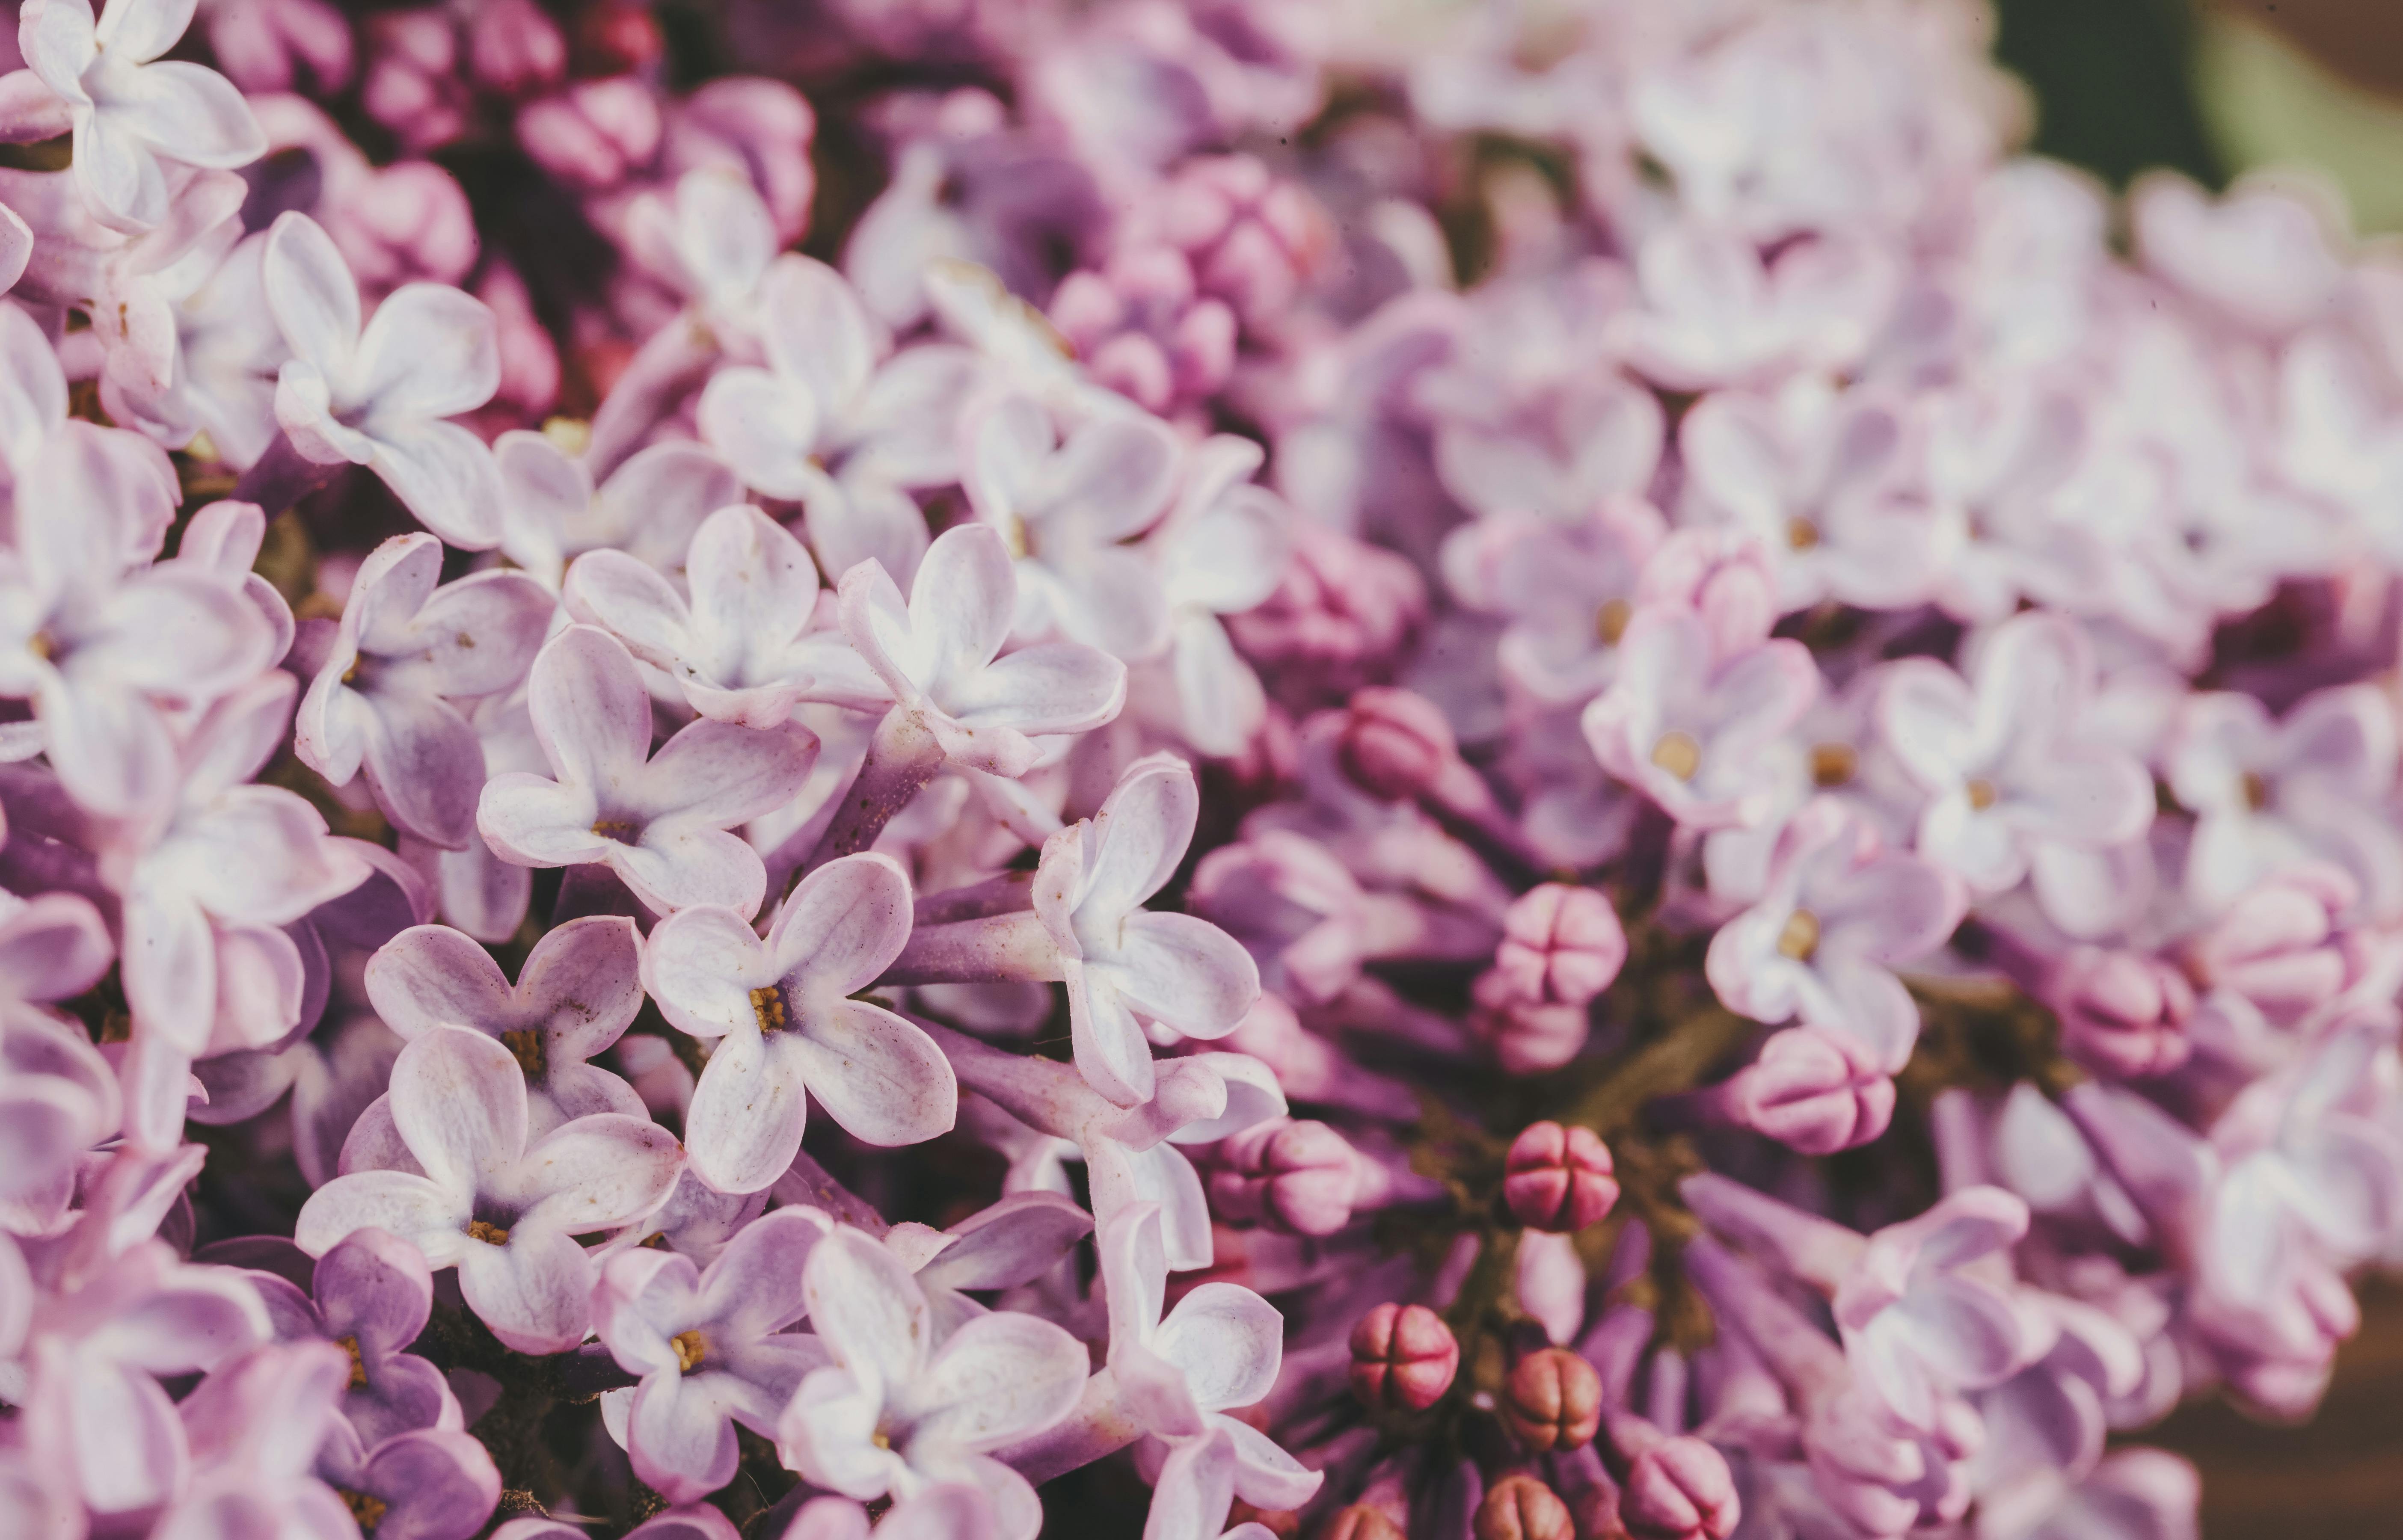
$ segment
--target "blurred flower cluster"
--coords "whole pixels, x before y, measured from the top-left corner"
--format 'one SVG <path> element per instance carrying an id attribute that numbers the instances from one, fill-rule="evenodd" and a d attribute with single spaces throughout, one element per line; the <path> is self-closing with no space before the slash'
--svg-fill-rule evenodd
<path id="1" fill-rule="evenodd" d="M 2192 1540 L 2197 1473 L 2124 1436 L 2205 1394 L 2282 1420 L 2312 1412 L 2368 1269 L 2403 1261 L 2402 275 L 2309 186 L 2143 180 L 2124 198 L 2015 150 L 2027 112 L 1970 7 L 1934 0 L 22 0 L 0 119 L 0 1532 L 47 1540 L 1033 1540 L 1039 1533 L 1174 1540 Z"/>

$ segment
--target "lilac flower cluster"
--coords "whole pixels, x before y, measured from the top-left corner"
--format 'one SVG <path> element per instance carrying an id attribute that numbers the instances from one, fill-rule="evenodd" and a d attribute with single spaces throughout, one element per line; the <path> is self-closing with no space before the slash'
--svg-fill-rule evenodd
<path id="1" fill-rule="evenodd" d="M 2011 149 L 2022 116 L 1970 8 L 1942 0 L 1718 0 L 1397 7 L 1359 0 L 22 0 L 0 117 L 0 1531 L 54 1540 L 1035 1539 L 1038 1533 L 1171 1540 L 2191 1540 L 2197 1473 L 2120 1436 L 2210 1393 L 2273 1419 L 2308 1415 L 2358 1317 L 2350 1281 L 2403 1257 L 2402 275 L 2305 187 L 2142 181 L 2126 200 Z"/>

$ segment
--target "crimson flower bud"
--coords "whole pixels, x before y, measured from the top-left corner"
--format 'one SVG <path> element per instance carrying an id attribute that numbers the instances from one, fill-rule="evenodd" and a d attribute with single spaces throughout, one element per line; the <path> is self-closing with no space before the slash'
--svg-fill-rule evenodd
<path id="1" fill-rule="evenodd" d="M 1610 1150 L 1591 1130 L 1546 1120 L 1528 1126 L 1513 1142 L 1507 1158 L 1504 1194 L 1510 1210 L 1521 1223 L 1533 1228 L 1570 1234 L 1607 1216 L 1620 1194 Z"/>
<path id="2" fill-rule="evenodd" d="M 1355 1326 L 1350 1340 L 1352 1357 L 1351 1380 L 1355 1393 L 1366 1405 L 1398 1410 L 1424 1410 L 1441 1398 L 1452 1383 L 1459 1364 L 1459 1346 L 1450 1328 L 1434 1311 L 1422 1305 L 1385 1303 L 1373 1308 Z"/>
<path id="3" fill-rule="evenodd" d="M 1580 1355 L 1554 1346 L 1527 1355 L 1512 1370 L 1504 1388 L 1499 1410 L 1512 1434 L 1531 1453 L 1568 1452 L 1591 1442 L 1600 1426 L 1602 1389 L 1598 1371 Z"/>

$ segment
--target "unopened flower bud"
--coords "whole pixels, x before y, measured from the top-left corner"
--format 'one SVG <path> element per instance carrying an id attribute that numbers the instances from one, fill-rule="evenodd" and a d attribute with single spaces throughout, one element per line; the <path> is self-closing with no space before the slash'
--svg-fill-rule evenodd
<path id="1" fill-rule="evenodd" d="M 1707 1441 L 1688 1436 L 1662 1436 L 1656 1427 L 1630 1416 L 1613 1419 L 1612 1442 L 1625 1446 L 1614 1464 L 1622 1485 L 1618 1517 L 1632 1540 L 1728 1540 L 1742 1513 L 1733 1478 L 1724 1456 Z M 1640 1429 L 1640 1437 L 1623 1436 L 1623 1429 Z"/>
<path id="2" fill-rule="evenodd" d="M 2183 1064 L 2191 1047 L 2185 1030 L 2195 1005 L 2192 988 L 2178 971 L 2160 960 L 2128 951 L 2082 947 L 2072 951 L 2056 973 L 2049 994 L 2061 1021 L 2063 1049 L 2078 1061 L 2104 1073 L 2130 1077 L 2159 1075 Z"/>
<path id="3" fill-rule="evenodd" d="M 1211 1172 L 1209 1190 L 1214 1211 L 1229 1221 L 1264 1223 L 1302 1235 L 1320 1236 L 1333 1233 L 1349 1221 L 1360 1184 L 1358 1158 L 1343 1136 L 1323 1123 L 1279 1118 L 1259 1124 L 1227 1140 L 1219 1154 L 1225 1164 Z"/>
<path id="4" fill-rule="evenodd" d="M 1370 794 L 1390 801 L 1414 798 L 1430 791 L 1458 758 L 1457 742 L 1440 709 L 1424 697 L 1405 689 L 1370 687 L 1353 693 L 1339 743 L 1339 756 L 1347 775 Z"/>
<path id="5" fill-rule="evenodd" d="M 1504 919 L 1504 936 L 1496 952 L 1489 991 L 1507 991 L 1512 997 L 1529 1004 L 1587 1005 L 1610 986 L 1626 960 L 1628 948 L 1624 930 L 1607 896 L 1590 888 L 1546 882 L 1511 902 Z"/>
<path id="6" fill-rule="evenodd" d="M 1396 1410 L 1423 1410 L 1438 1402 L 1449 1388 L 1459 1365 L 1459 1345 L 1450 1328 L 1434 1311 L 1422 1305 L 1387 1303 L 1373 1308 L 1355 1326 L 1350 1340 L 1352 1358 L 1351 1381 L 1355 1394 L 1368 1406 Z"/>
<path id="7" fill-rule="evenodd" d="M 1490 1004 L 1484 997 L 1488 981 L 1496 977 L 1491 970 L 1479 978 L 1475 991 L 1479 1008 L 1471 1015 L 1471 1028 L 1503 1070 L 1513 1075 L 1535 1075 L 1558 1069 L 1575 1059 L 1587 1043 L 1590 1028 L 1587 1006 L 1502 1002 Z"/>
<path id="8" fill-rule="evenodd" d="M 1599 1375 L 1591 1365 L 1573 1352 L 1554 1346 L 1523 1357 L 1510 1372 L 1501 1397 L 1500 1411 L 1512 1435 L 1532 1453 L 1542 1454 L 1580 1449 L 1591 1441 L 1600 1426 L 1602 1390 Z"/>
<path id="9" fill-rule="evenodd" d="M 1319 1540 L 1406 1540 L 1406 1532 L 1382 1511 L 1365 1503 L 1355 1503 L 1338 1511 L 1319 1532 Z"/>
<path id="10" fill-rule="evenodd" d="M 2340 992 L 2352 979 L 2340 917 L 2358 900 L 2358 888 L 2346 872 L 2314 862 L 2287 871 L 2256 888 L 2187 945 L 2186 959 L 2196 981 L 2204 988 L 2228 988 L 2251 1002 L 2275 1023 L 2289 1024 Z"/>
<path id="11" fill-rule="evenodd" d="M 1804 1155 L 1821 1156 L 1857 1146 L 1880 1136 L 1889 1125 L 1895 1105 L 1894 1082 L 1879 1068 L 1867 1046 L 1844 1033 L 1799 1026 L 1777 1033 L 1765 1042 L 1755 1062 L 1737 1075 L 1726 1089 L 1729 1120 L 1764 1134 Z"/>
<path id="12" fill-rule="evenodd" d="M 546 171 L 570 184 L 590 189 L 612 187 L 657 154 L 663 130 L 657 102 L 649 89 L 631 77 L 578 82 L 559 93 L 526 104 L 517 118 L 517 136 L 521 148 Z"/>
<path id="13" fill-rule="evenodd" d="M 1507 1158 L 1504 1195 L 1510 1210 L 1522 1225 L 1543 1230 L 1571 1234 L 1607 1216 L 1620 1194 L 1610 1150 L 1591 1130 L 1546 1120 L 1532 1124 L 1516 1137 Z"/>
<path id="14" fill-rule="evenodd" d="M 1473 1520 L 1473 1540 L 1574 1540 L 1575 1527 L 1569 1509 L 1562 1498 L 1535 1477 L 1521 1473 L 1506 1477 L 1489 1489 Z"/>
<path id="15" fill-rule="evenodd" d="M 467 52 L 472 76 L 480 87 L 512 95 L 529 94 L 553 87 L 565 75 L 566 43 L 557 24 L 532 0 L 483 0 L 467 14 Z"/>

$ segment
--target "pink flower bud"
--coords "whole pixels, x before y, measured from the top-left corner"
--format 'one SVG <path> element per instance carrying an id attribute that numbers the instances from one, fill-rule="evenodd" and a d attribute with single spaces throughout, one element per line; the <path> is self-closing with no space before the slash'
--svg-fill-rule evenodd
<path id="1" fill-rule="evenodd" d="M 393 132 L 408 150 L 417 153 L 455 139 L 464 129 L 467 92 L 457 77 L 457 38 L 451 18 L 439 8 L 387 12 L 371 19 L 368 29 L 370 61 L 361 90 L 361 102 L 368 115 Z"/>
<path id="2" fill-rule="evenodd" d="M 382 294 L 411 281 L 455 283 L 464 278 L 477 258 L 479 240 L 465 191 L 448 172 L 430 161 L 409 160 L 373 171 L 347 187 L 339 201 L 321 206 L 321 220 L 365 290 Z"/>
<path id="3" fill-rule="evenodd" d="M 1620 1519 L 1632 1540 L 1728 1540 L 1742 1512 L 1731 1474 L 1723 1455 L 1709 1443 L 1691 1436 L 1663 1437 L 1633 1457 L 1623 1472 Z"/>
<path id="4" fill-rule="evenodd" d="M 578 82 L 562 93 L 529 104 L 520 112 L 516 130 L 521 146 L 545 170 L 565 181 L 594 190 L 614 187 L 656 156 L 663 129 L 653 93 L 632 77 Z"/>
<path id="5" fill-rule="evenodd" d="M 2359 899 L 2356 883 L 2340 868 L 2314 863 L 2282 873 L 2236 902 L 2219 921 L 2188 942 L 2187 962 L 2201 987 L 2229 989 L 2250 1001 L 2273 1021 L 2288 1025 L 2335 995 L 2350 982 L 2351 971 L 2339 918 Z"/>
<path id="6" fill-rule="evenodd" d="M 1601 994 L 1615 979 L 1627 956 L 1627 940 L 1618 914 L 1605 895 L 1590 888 L 1546 882 L 1516 899 L 1507 909 L 1493 971 L 1499 978 L 1491 988 L 1507 991 L 1511 998 L 1532 1004 L 1552 1004 L 1583 1006 Z"/>
<path id="7" fill-rule="evenodd" d="M 1546 1120 L 1527 1126 L 1512 1143 L 1507 1158 L 1504 1194 L 1512 1214 L 1526 1227 L 1548 1231 L 1573 1233 L 1607 1216 L 1620 1193 L 1610 1150 L 1591 1130 Z"/>
<path id="8" fill-rule="evenodd" d="M 472 76 L 481 88 L 511 95 L 526 95 L 552 88 L 565 76 L 567 45 L 556 23 L 530 0 L 484 0 L 467 12 L 467 46 Z"/>
<path id="9" fill-rule="evenodd" d="M 340 12 L 320 0 L 257 0 L 252 4 L 213 6 L 205 17 L 211 47 L 222 72 L 246 92 L 290 91 L 305 78 L 324 92 L 337 91 L 348 84 L 354 68 L 354 45 L 349 22 Z"/>
<path id="10" fill-rule="evenodd" d="M 1290 699 L 1349 694 L 1361 686 L 1388 677 L 1427 616 L 1428 599 L 1424 580 L 1407 560 L 1306 519 L 1294 523 L 1292 555 L 1276 590 L 1257 608 L 1227 618 L 1237 645 L 1257 662 L 1275 665 Z"/>
<path id="11" fill-rule="evenodd" d="M 1229 1221 L 1264 1223 L 1298 1234 L 1314 1236 L 1332 1234 L 1349 1221 L 1360 1181 L 1358 1158 L 1343 1136 L 1323 1123 L 1280 1118 L 1257 1125 L 1227 1140 L 1219 1152 L 1224 1164 L 1211 1173 L 1209 1186 L 1214 1211 Z"/>
<path id="12" fill-rule="evenodd" d="M 1538 1074 L 1559 1069 L 1576 1058 L 1587 1042 L 1590 1028 L 1587 1006 L 1489 1001 L 1489 991 L 1497 975 L 1491 970 L 1478 978 L 1474 991 L 1479 1007 L 1471 1016 L 1471 1028 L 1506 1073 L 1516 1075 Z"/>
<path id="13" fill-rule="evenodd" d="M 2082 947 L 2074 950 L 2057 969 L 2047 994 L 2061 1020 L 2063 1049 L 2078 1061 L 2102 1072 L 2130 1077 L 2159 1075 L 2185 1062 L 2191 1046 L 2184 1032 L 2195 1004 L 2192 989 L 2181 973 L 2162 961 L 2128 951 Z"/>
<path id="14" fill-rule="evenodd" d="M 1776 1033 L 1764 1044 L 1757 1060 L 1728 1083 L 1725 1106 L 1731 1120 L 1808 1155 L 1826 1155 L 1864 1144 L 1881 1135 L 1891 1121 L 1896 1097 L 1892 1080 L 1880 1070 L 1868 1046 L 1843 1033 L 1799 1027 Z"/>
<path id="15" fill-rule="evenodd" d="M 1352 780 L 1370 794 L 1390 801 L 1411 799 L 1430 791 L 1459 756 L 1452 728 L 1438 707 L 1422 696 L 1405 689 L 1371 687 L 1354 692 L 1337 747 L 1340 764 Z"/>
<path id="16" fill-rule="evenodd" d="M 1321 1540 L 1406 1540 L 1407 1533 L 1383 1512 L 1366 1503 L 1356 1503 L 1336 1512 L 1320 1532 Z"/>
<path id="17" fill-rule="evenodd" d="M 1591 1442 L 1600 1426 L 1602 1389 L 1598 1373 L 1587 1360 L 1564 1349 L 1552 1347 L 1527 1355 L 1513 1367 L 1500 1399 L 1500 1413 L 1515 1437 L 1532 1453 L 1568 1452 Z"/>
<path id="18" fill-rule="evenodd" d="M 1505 1478 L 1488 1490 L 1475 1516 L 1472 1528 L 1473 1540 L 1574 1540 L 1576 1529 L 1569 1508 L 1560 1496 L 1533 1475 L 1519 1473 Z"/>
<path id="19" fill-rule="evenodd" d="M 1459 1367 L 1459 1346 L 1450 1328 L 1434 1311 L 1422 1305 L 1387 1303 L 1375 1307 L 1356 1324 L 1351 1337 L 1351 1381 L 1355 1394 L 1368 1406 L 1397 1410 L 1423 1410 L 1434 1405 L 1448 1390 Z"/>

